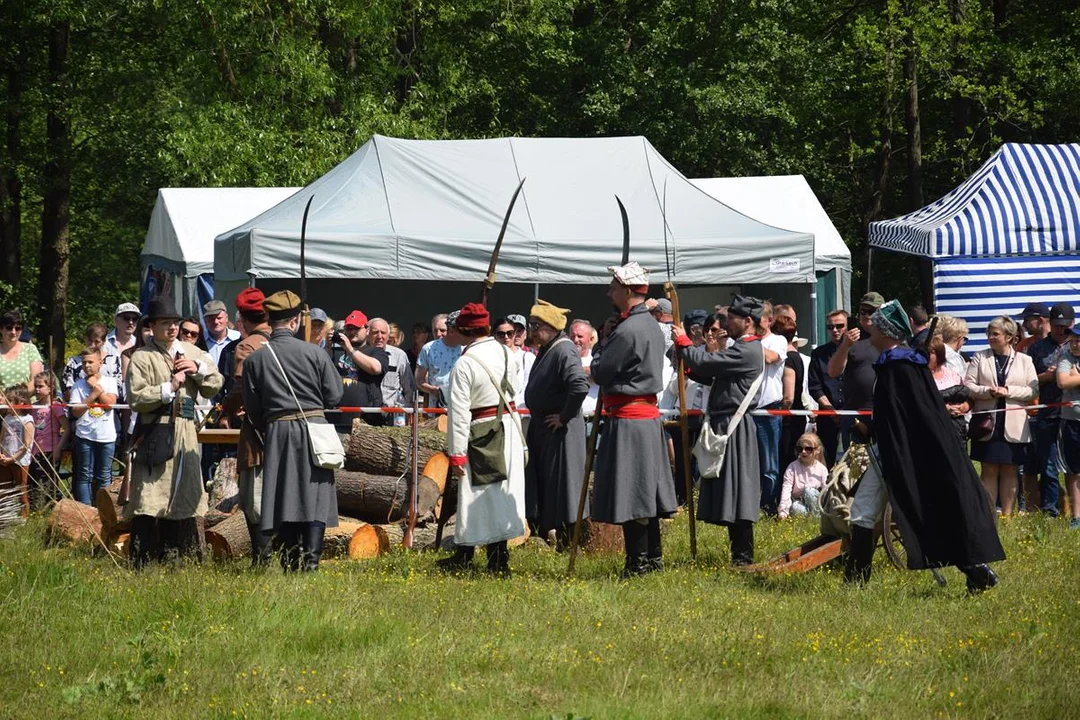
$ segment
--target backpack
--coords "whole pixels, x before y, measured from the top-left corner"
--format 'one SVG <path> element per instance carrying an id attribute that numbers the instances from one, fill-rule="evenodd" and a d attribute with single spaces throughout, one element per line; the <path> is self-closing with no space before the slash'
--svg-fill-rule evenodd
<path id="1" fill-rule="evenodd" d="M 844 538 L 851 535 L 850 517 L 852 504 L 858 484 L 869 463 L 869 458 L 866 445 L 861 444 L 852 444 L 840 460 L 836 462 L 830 472 L 828 480 L 820 496 L 821 514 L 821 534 Z"/>

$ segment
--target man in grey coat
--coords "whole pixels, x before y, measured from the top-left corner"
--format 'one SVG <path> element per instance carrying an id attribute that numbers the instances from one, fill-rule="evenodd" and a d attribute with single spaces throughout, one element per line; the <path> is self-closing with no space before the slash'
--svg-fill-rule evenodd
<path id="1" fill-rule="evenodd" d="M 623 266 L 608 268 L 614 275 L 607 293 L 619 312 L 605 324 L 606 333 L 594 350 L 590 373 L 600 387 L 604 411 L 603 438 L 597 451 L 592 516 L 596 521 L 623 525 L 626 563 L 622 574 L 624 578 L 662 569 L 662 560 L 659 518 L 672 515 L 678 507 L 657 398 L 663 389 L 664 339 L 662 331 L 644 304 L 649 284 L 649 273 L 634 261 Z"/>
<path id="2" fill-rule="evenodd" d="M 556 549 L 568 548 L 573 531 L 584 473 L 586 450 L 585 426 L 581 408 L 589 388 L 589 382 L 582 367 L 578 350 L 564 332 L 569 311 L 539 299 L 531 310 L 528 325 L 531 341 L 540 348 L 524 394 L 532 416 L 526 435 L 530 459 L 525 471 L 526 516 L 542 536 L 554 530 Z"/>
<path id="3" fill-rule="evenodd" d="M 740 405 L 749 392 L 754 381 L 762 375 L 765 363 L 761 341 L 753 332 L 762 310 L 762 302 L 752 297 L 736 296 L 728 311 L 728 334 L 737 341 L 730 347 L 710 354 L 703 346 L 694 346 L 682 327 L 673 328 L 673 336 L 687 368 L 697 376 L 713 379 L 708 402 L 708 420 L 715 433 L 729 436 L 719 478 L 702 478 L 696 518 L 708 523 L 723 525 L 728 528 L 733 566 L 743 566 L 753 563 L 753 525 L 758 518 L 761 493 L 760 462 L 755 424 L 746 416 L 732 432 L 729 426 Z"/>
<path id="4" fill-rule="evenodd" d="M 339 406 L 344 386 L 327 352 L 296 337 L 301 307 L 300 298 L 290 291 L 280 291 L 265 299 L 263 306 L 269 317 L 272 330 L 269 343 L 246 359 L 242 376 L 244 405 L 249 421 L 264 437 L 263 483 L 259 527 L 262 532 L 275 531 L 283 570 L 317 570 L 322 551 L 325 528 L 337 526 L 337 502 L 333 470 L 317 467 L 313 462 L 307 424 L 325 424 L 324 409 Z"/>

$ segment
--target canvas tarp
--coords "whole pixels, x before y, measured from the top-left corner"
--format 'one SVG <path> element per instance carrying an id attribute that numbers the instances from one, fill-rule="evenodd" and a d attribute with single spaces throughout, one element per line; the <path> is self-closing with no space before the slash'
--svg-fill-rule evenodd
<path id="1" fill-rule="evenodd" d="M 628 207 L 633 259 L 654 270 L 654 281 L 662 282 L 665 267 L 662 205 L 665 185 L 669 242 L 677 248 L 676 277 L 680 284 L 812 283 L 815 279 L 813 234 L 773 228 L 728 208 L 691 184 L 642 137 L 571 139 L 508 138 L 485 140 L 418 141 L 375 136 L 355 153 L 299 193 L 216 239 L 215 281 L 247 284 L 249 280 L 298 277 L 301 222 L 306 201 L 314 196 L 307 228 L 306 271 L 309 278 L 480 281 L 486 272 L 492 247 L 514 188 L 525 177 L 525 186 L 511 217 L 497 272 L 500 283 L 605 284 L 611 279 L 606 268 L 620 257 L 622 232 L 615 194 Z"/>

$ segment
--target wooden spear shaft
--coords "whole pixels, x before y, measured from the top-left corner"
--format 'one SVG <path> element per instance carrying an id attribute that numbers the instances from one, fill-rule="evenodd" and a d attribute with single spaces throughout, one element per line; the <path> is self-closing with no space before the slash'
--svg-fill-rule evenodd
<path id="1" fill-rule="evenodd" d="M 690 552 L 692 560 L 696 560 L 697 551 L 696 534 L 696 519 L 689 445 L 689 431 L 686 396 L 685 364 L 680 352 L 676 351 L 678 360 L 676 371 L 680 413 L 679 422 L 682 457 L 682 468 L 685 486 L 689 522 Z M 665 285 L 665 292 L 672 305 L 673 319 L 681 319 L 678 295 L 673 283 L 669 281 Z"/>
<path id="2" fill-rule="evenodd" d="M 587 451 L 583 482 L 580 494 L 576 518 L 571 543 L 568 568 L 568 575 L 573 575 L 577 553 L 579 546 L 584 509 L 588 496 L 589 482 L 593 466 L 597 446 L 599 429 L 602 415 L 601 411 L 602 405 L 602 391 L 598 391 L 596 407 L 593 417 L 593 422 L 587 445 Z"/>

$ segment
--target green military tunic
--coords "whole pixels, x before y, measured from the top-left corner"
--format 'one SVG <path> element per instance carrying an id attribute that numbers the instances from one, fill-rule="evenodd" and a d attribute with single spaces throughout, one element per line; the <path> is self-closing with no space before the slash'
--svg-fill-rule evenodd
<path id="1" fill-rule="evenodd" d="M 178 416 L 175 420 L 172 458 L 166 462 L 150 468 L 136 456 L 133 460 L 130 502 L 124 506 L 123 517 L 129 520 L 138 514 L 171 520 L 180 520 L 204 515 L 207 509 L 207 498 L 202 481 L 196 421 Z M 169 422 L 171 400 L 162 388 L 170 383 L 173 373 L 173 360 L 178 350 L 199 365 L 199 372 L 189 376 L 177 393 L 181 400 L 195 404 L 212 397 L 221 389 L 224 379 L 209 354 L 190 343 L 175 341 L 170 344 L 151 340 L 149 344 L 133 351 L 125 380 L 131 409 L 140 414 L 139 424 Z"/>

